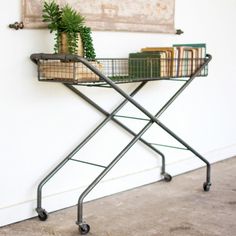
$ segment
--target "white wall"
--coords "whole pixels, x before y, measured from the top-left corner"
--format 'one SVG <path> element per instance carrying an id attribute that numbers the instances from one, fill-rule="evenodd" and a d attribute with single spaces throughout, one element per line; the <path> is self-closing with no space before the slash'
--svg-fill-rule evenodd
<path id="1" fill-rule="evenodd" d="M 37 183 L 79 143 L 97 124 L 103 120 L 104 117 L 60 84 L 52 83 L 41 83 L 37 81 L 36 72 L 36 66 L 30 61 L 29 57 L 32 53 L 41 52 L 51 52 L 53 43 L 53 36 L 46 30 L 30 30 L 26 29 L 17 31 L 7 28 L 8 24 L 20 19 L 21 1 L 13 0 L 0 2 L 0 31 L 1 39 L 0 50 L 1 54 L 0 61 L 1 75 L 0 98 L 1 119 L 0 126 L 0 155 L 1 159 L 0 170 L 0 226 L 35 216 Z M 185 32 L 182 36 L 159 34 L 129 33 L 119 32 L 93 32 L 94 42 L 98 57 L 127 57 L 128 53 L 138 51 L 141 47 L 152 46 L 170 46 L 175 43 L 194 43 L 205 42 L 209 53 L 213 55 L 213 59 L 209 66 L 209 76 L 205 78 L 199 78 L 183 93 L 161 118 L 163 122 L 208 159 L 213 162 L 236 155 L 236 111 L 234 103 L 236 96 L 235 90 L 236 84 L 235 76 L 236 72 L 235 55 L 236 30 L 233 23 L 236 22 L 236 2 L 232 0 L 201 0 L 197 1 L 181 0 L 176 0 L 176 28 L 180 28 Z M 155 181 L 160 179 L 160 159 L 141 144 L 136 144 L 119 164 L 89 196 L 86 200 L 106 195 Z M 87 184 L 99 173 L 99 169 L 72 162 L 67 165 L 44 188 L 43 206 L 49 211 L 76 204 L 78 196 Z M 77 156 L 85 160 L 93 160 L 101 164 L 107 164 L 132 138 L 112 123 L 104 128 Z M 137 100 L 151 111 L 155 113 L 157 109 L 163 102 L 178 87 L 178 83 L 158 82 L 151 82 L 137 96 Z M 175 175 L 198 167 L 203 164 L 187 152 L 162 149 L 166 154 L 168 172 Z M 109 89 L 83 88 L 81 89 L 110 111 L 122 98 Z M 166 135 L 155 126 L 144 135 L 148 141 L 157 142 L 169 141 Z M 119 114 L 140 114 L 136 110 L 129 106 Z M 126 121 L 133 129 L 138 130 L 144 123 Z M 121 86 L 125 91 L 131 91 L 134 85 Z M 201 188 L 202 183 L 196 183 Z"/>

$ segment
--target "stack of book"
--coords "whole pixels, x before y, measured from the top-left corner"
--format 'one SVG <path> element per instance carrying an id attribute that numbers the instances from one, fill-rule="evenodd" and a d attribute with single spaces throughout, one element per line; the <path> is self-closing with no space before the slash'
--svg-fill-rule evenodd
<path id="1" fill-rule="evenodd" d="M 206 56 L 206 44 L 202 43 L 198 44 L 177 44 L 173 45 L 175 52 L 175 59 L 177 62 L 175 72 L 176 70 L 175 76 L 179 77 L 183 77 L 190 76 L 202 65 Z M 202 71 L 200 75 L 204 75 L 204 71 Z"/>
<path id="2" fill-rule="evenodd" d="M 142 48 L 140 53 L 129 53 L 129 75 L 135 77 L 183 77 L 191 76 L 202 64 L 206 55 L 206 44 L 202 43 L 198 44 L 176 44 L 171 47 L 150 47 Z M 204 71 L 199 74 L 204 76 Z M 142 63 L 142 67 L 140 66 Z"/>
<path id="3" fill-rule="evenodd" d="M 160 77 L 170 77 L 173 75 L 174 59 L 175 55 L 174 54 L 174 48 L 172 47 L 147 47 L 141 49 L 141 52 L 148 52 L 149 54 L 149 55 L 153 53 L 157 53 L 159 54 L 160 68 L 159 66 L 160 73 Z"/>

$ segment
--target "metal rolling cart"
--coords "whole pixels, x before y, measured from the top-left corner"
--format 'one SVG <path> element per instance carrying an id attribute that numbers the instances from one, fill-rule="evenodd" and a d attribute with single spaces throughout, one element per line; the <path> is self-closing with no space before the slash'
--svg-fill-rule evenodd
<path id="1" fill-rule="evenodd" d="M 187 87 L 196 77 L 208 76 L 208 64 L 212 57 L 208 53 L 205 58 L 189 59 L 180 59 L 140 58 L 98 59 L 95 61 L 90 61 L 75 55 L 53 54 L 31 54 L 31 60 L 37 65 L 38 71 L 38 77 L 39 81 L 57 82 L 61 83 L 104 115 L 106 118 L 73 150 L 42 180 L 38 186 L 37 195 L 37 206 L 36 210 L 40 220 L 45 221 L 48 216 L 46 210 L 42 208 L 42 188 L 67 162 L 71 160 L 80 162 L 85 164 L 97 166 L 103 170 L 89 186 L 84 191 L 80 196 L 78 200 L 78 208 L 77 223 L 80 234 L 85 235 L 90 231 L 90 227 L 83 219 L 83 200 L 90 192 L 102 179 L 121 159 L 137 141 L 141 142 L 161 157 L 162 162 L 161 173 L 165 181 L 169 182 L 173 178 L 165 170 L 165 155 L 153 145 L 146 141 L 142 136 L 154 123 L 160 127 L 192 153 L 206 164 L 206 180 L 203 184 L 203 191 L 209 191 L 211 186 L 210 177 L 210 164 L 207 160 L 188 144 L 160 121 L 159 118 L 172 103 Z M 80 160 L 73 159 L 73 156 L 101 129 L 110 121 L 112 121 L 132 135 L 133 139 L 129 142 L 125 148 L 106 166 Z M 149 81 L 159 81 L 157 80 L 178 81 L 183 84 L 155 115 L 152 114 L 135 100 L 134 97 Z M 108 112 L 80 91 L 78 86 L 85 86 L 108 87 L 114 90 L 121 95 L 124 99 L 112 112 Z M 116 115 L 124 106 L 128 101 L 149 118 L 145 126 L 137 133 L 117 119 Z M 136 87 L 132 93 L 128 94 L 121 89 L 119 84 L 128 83 L 135 83 Z"/>

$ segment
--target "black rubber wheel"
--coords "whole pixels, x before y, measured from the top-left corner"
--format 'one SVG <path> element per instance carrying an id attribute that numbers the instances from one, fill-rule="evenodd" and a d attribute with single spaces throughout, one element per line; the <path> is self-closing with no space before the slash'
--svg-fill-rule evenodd
<path id="1" fill-rule="evenodd" d="M 46 221 L 48 217 L 48 213 L 44 210 L 40 212 L 39 211 L 38 218 L 42 221 Z"/>
<path id="2" fill-rule="evenodd" d="M 204 191 L 208 192 L 210 189 L 211 183 L 204 182 L 203 187 Z"/>
<path id="3" fill-rule="evenodd" d="M 172 180 L 172 176 L 170 174 L 166 173 L 163 174 L 164 179 L 166 182 L 170 182 Z"/>
<path id="4" fill-rule="evenodd" d="M 90 229 L 90 226 L 87 224 L 81 224 L 83 225 L 79 225 L 79 231 L 81 235 L 87 235 L 85 234 L 89 233 Z"/>

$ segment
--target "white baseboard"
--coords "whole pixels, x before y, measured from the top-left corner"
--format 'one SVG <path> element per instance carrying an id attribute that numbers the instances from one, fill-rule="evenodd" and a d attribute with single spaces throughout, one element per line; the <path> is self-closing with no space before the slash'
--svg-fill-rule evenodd
<path id="1" fill-rule="evenodd" d="M 113 179 L 104 181 L 99 184 L 94 191 L 92 191 L 84 201 L 87 201 L 110 195 L 116 193 L 130 189 L 147 184 L 157 181 L 161 179 L 160 172 L 160 167 L 155 167 L 157 168 L 150 169 Z M 27 219 L 31 218 L 37 215 L 35 211 L 36 203 L 36 198 L 35 200 L 29 201 L 22 203 L 16 204 L 12 206 L 8 206 L 0 209 L 0 226 L 6 225 Z M 78 198 L 79 194 L 85 189 L 81 187 L 82 188 L 74 189 L 68 191 L 49 196 L 43 198 L 43 207 L 49 212 L 65 208 L 71 206 L 76 205 Z M 184 160 L 172 163 L 166 166 L 167 172 L 173 176 L 193 170 L 202 166 L 205 164 L 196 158 L 190 158 Z M 230 146 L 209 152 L 204 154 L 204 157 L 211 163 L 212 163 L 226 159 L 236 155 L 236 144 Z"/>

